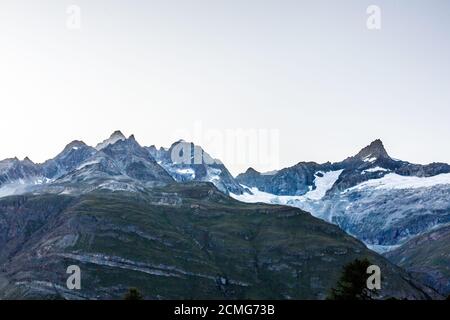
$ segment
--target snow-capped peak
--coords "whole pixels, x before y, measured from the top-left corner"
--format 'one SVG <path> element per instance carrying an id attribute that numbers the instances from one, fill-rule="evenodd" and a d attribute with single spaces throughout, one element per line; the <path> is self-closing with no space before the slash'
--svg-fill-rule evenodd
<path id="1" fill-rule="evenodd" d="M 115 144 L 117 142 L 122 140 L 126 140 L 126 138 L 121 131 L 117 130 L 107 139 L 100 143 L 95 147 L 98 150 L 100 150 L 106 147 L 111 144 Z"/>

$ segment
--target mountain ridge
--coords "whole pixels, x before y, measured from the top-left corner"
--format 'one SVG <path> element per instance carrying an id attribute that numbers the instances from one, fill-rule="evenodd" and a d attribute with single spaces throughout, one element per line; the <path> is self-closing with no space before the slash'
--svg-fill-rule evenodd
<path id="1" fill-rule="evenodd" d="M 213 158 L 200 146 L 181 140 L 175 142 L 168 148 L 145 147 L 140 145 L 132 134 L 127 138 L 120 131 L 116 131 L 108 138 L 98 144 L 95 148 L 77 140 L 72 141 L 57 155 L 41 164 L 33 163 L 28 157 L 23 160 L 12 158 L 0 161 L 0 200 L 6 197 L 32 195 L 44 197 L 49 195 L 79 197 L 96 192 L 126 192 L 138 195 L 147 193 L 156 188 L 171 188 L 172 184 L 195 186 L 199 188 L 190 190 L 193 194 L 198 193 L 203 184 L 211 184 L 224 195 L 230 195 L 239 201 L 255 203 L 263 202 L 300 208 L 327 222 L 335 224 L 349 234 L 361 240 L 370 248 L 379 252 L 394 250 L 416 237 L 450 221 L 450 204 L 445 199 L 450 198 L 450 165 L 441 163 L 419 165 L 391 158 L 387 152 L 381 140 L 377 139 L 356 154 L 340 162 L 330 163 L 300 162 L 293 166 L 268 173 L 261 173 L 251 168 L 234 178 L 221 161 Z M 164 198 L 164 205 L 177 205 L 176 200 Z M 430 285 L 439 282 L 427 280 Z M 203 207 L 196 203 L 193 208 Z"/>

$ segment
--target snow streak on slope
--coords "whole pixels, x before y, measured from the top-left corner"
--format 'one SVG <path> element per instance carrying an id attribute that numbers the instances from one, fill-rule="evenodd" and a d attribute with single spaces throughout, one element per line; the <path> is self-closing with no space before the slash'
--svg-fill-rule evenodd
<path id="1" fill-rule="evenodd" d="M 374 168 L 370 168 L 363 171 L 362 174 L 376 172 L 386 172 L 390 170 L 380 167 L 376 167 Z"/>
<path id="2" fill-rule="evenodd" d="M 264 203 L 268 203 L 285 204 L 288 200 L 285 198 L 294 198 L 290 196 L 279 196 L 261 191 L 255 187 L 251 188 L 244 185 L 241 185 L 245 188 L 247 188 L 253 193 L 251 194 L 245 193 L 241 195 L 230 193 L 230 196 L 237 200 L 242 201 L 240 202 L 255 203 L 261 202 Z M 296 198 L 301 198 L 299 197 L 293 197 Z"/>
<path id="3" fill-rule="evenodd" d="M 330 190 L 341 174 L 344 170 L 340 170 L 336 171 L 332 171 L 324 173 L 325 172 L 320 172 L 316 173 L 314 183 L 317 188 L 313 190 L 304 195 L 307 198 L 313 200 L 319 200 L 323 198 L 328 190 Z M 321 174 L 322 176 L 317 175 Z"/>
<path id="4" fill-rule="evenodd" d="M 190 179 L 190 180 L 195 179 L 195 171 L 191 168 L 180 168 L 175 170 L 177 174 L 185 176 Z"/>

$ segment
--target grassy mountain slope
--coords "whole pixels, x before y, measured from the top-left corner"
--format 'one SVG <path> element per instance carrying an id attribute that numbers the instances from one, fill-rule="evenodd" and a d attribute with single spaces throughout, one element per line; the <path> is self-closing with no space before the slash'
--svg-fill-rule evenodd
<path id="1" fill-rule="evenodd" d="M 423 282 L 434 288 L 445 296 L 450 295 L 450 225 L 433 230 L 410 240 L 399 248 L 386 254 L 390 260 L 406 269 Z"/>
<path id="2" fill-rule="evenodd" d="M 140 193 L 97 191 L 80 196 L 60 195 L 25 195 L 0 199 L 0 298 L 63 298 L 120 299 L 129 287 L 138 287 L 148 299 L 322 299 L 336 283 L 343 265 L 357 258 L 368 258 L 383 269 L 382 297 L 395 296 L 401 298 L 422 299 L 434 294 L 411 279 L 404 271 L 368 249 L 359 241 L 347 235 L 337 227 L 322 221 L 296 208 L 261 204 L 247 204 L 236 201 L 221 193 L 209 183 L 172 184 L 160 189 L 156 188 Z M 74 264 L 80 266 L 82 273 L 82 289 L 77 292 L 66 289 L 66 267 Z"/>

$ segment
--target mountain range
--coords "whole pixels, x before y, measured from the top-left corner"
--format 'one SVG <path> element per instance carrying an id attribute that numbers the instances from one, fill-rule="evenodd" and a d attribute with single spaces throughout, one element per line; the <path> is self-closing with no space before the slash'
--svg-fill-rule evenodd
<path id="1" fill-rule="evenodd" d="M 301 162 L 294 166 L 269 173 L 260 173 L 251 168 L 234 178 L 221 161 L 212 157 L 199 146 L 180 140 L 165 148 L 140 146 L 133 135 L 127 138 L 118 130 L 93 148 L 80 141 L 70 142 L 59 155 L 41 164 L 15 158 L 0 161 L 0 298 L 28 298 L 111 299 L 120 298 L 128 287 L 140 287 L 147 299 L 259 298 L 292 299 L 323 299 L 337 280 L 342 266 L 356 258 L 368 258 L 382 267 L 385 285 L 380 296 L 415 299 L 437 298 L 450 292 L 448 233 L 450 218 L 450 166 L 442 163 L 419 165 L 391 158 L 380 140 L 376 140 L 356 155 L 336 163 Z M 85 286 L 79 292 L 65 289 L 65 268 L 72 264 L 81 265 Z M 430 238 L 436 254 L 429 260 Z"/>
<path id="2" fill-rule="evenodd" d="M 289 205 L 303 209 L 324 220 L 336 224 L 343 230 L 361 240 L 370 248 L 389 257 L 395 257 L 394 262 L 402 261 L 401 265 L 411 272 L 415 270 L 407 260 L 411 257 L 402 255 L 402 245 L 410 246 L 414 239 L 450 225 L 450 165 L 442 163 L 434 163 L 427 165 L 414 164 L 389 157 L 381 140 L 376 140 L 356 154 L 340 162 L 319 164 L 312 162 L 301 162 L 294 166 L 268 174 L 260 173 L 251 168 L 237 177 L 237 181 L 251 190 L 253 194 L 233 195 L 236 199 L 248 202 L 262 202 Z M 448 274 L 450 266 L 450 252 L 444 240 L 438 240 L 432 245 L 442 248 L 440 258 L 426 264 L 431 268 L 422 267 L 421 272 L 427 275 L 427 283 L 438 288 L 441 293 L 446 295 L 450 293 L 450 278 Z M 422 260 L 428 257 L 428 244 L 423 242 L 421 249 Z M 394 249 L 397 254 L 386 254 Z"/>

